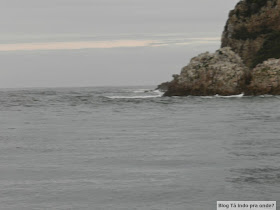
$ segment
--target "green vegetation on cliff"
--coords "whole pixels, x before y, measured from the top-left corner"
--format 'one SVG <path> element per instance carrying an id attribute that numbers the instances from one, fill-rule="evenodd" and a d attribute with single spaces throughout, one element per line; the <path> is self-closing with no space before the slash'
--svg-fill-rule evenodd
<path id="1" fill-rule="evenodd" d="M 268 0 L 247 0 L 242 3 L 245 5 L 246 5 L 246 9 L 239 10 L 239 9 L 235 11 L 236 16 L 239 17 L 247 17 L 247 18 L 259 12 L 261 8 L 267 4 Z"/>
<path id="2" fill-rule="evenodd" d="M 250 39 L 254 40 L 255 39 L 263 34 L 267 34 L 275 32 L 273 30 L 265 27 L 261 28 L 257 31 L 255 31 L 249 32 L 247 28 L 244 26 L 243 25 L 240 29 L 236 30 L 232 36 L 233 39 L 245 40 Z"/>
<path id="3" fill-rule="evenodd" d="M 280 58 L 280 32 L 278 31 L 274 31 L 274 32 L 267 35 L 265 39 L 264 43 L 262 47 L 258 52 L 255 57 L 253 61 L 252 67 L 254 67 L 258 64 L 270 58 Z"/>

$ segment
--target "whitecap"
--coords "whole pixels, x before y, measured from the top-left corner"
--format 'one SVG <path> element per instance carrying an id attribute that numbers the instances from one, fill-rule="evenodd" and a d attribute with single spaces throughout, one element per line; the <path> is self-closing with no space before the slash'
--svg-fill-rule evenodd
<path id="1" fill-rule="evenodd" d="M 244 93 L 240 93 L 242 94 L 236 95 L 223 96 L 216 94 L 215 97 L 224 98 L 240 98 L 244 96 Z"/>
<path id="2" fill-rule="evenodd" d="M 136 99 L 151 98 L 157 98 L 163 96 L 161 95 L 146 95 L 144 96 L 105 96 L 106 98 L 115 99 Z"/>
<path id="3" fill-rule="evenodd" d="M 201 98 L 206 99 L 212 99 L 216 97 L 214 96 L 201 96 Z"/>
<path id="4" fill-rule="evenodd" d="M 264 98 L 271 97 L 275 97 L 273 95 L 265 94 L 266 95 L 261 95 L 258 97 Z"/>
<path id="5" fill-rule="evenodd" d="M 150 92 L 152 90 L 146 89 L 137 89 L 139 90 L 134 90 L 133 93 L 141 93 Z"/>
<path id="6" fill-rule="evenodd" d="M 158 90 L 154 90 L 151 92 L 159 94 L 163 94 L 165 92 Z"/>

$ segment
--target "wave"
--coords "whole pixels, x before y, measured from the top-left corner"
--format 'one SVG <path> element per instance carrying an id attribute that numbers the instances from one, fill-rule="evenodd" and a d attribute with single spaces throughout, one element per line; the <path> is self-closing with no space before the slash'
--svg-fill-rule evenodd
<path id="1" fill-rule="evenodd" d="M 138 90 L 134 90 L 133 93 L 142 93 L 151 92 L 151 90 L 149 89 L 140 89 Z"/>
<path id="2" fill-rule="evenodd" d="M 162 95 L 146 95 L 144 96 L 105 96 L 106 98 L 115 99 L 138 99 L 151 98 L 155 98 L 162 97 Z"/>
<path id="3" fill-rule="evenodd" d="M 244 93 L 240 93 L 242 94 L 234 95 L 224 96 L 216 94 L 217 95 L 211 96 L 202 96 L 200 97 L 206 99 L 219 98 L 242 98 L 244 95 Z"/>
<path id="4" fill-rule="evenodd" d="M 276 97 L 273 95 L 266 94 L 266 95 L 260 95 L 259 97 L 261 97 L 261 98 L 267 98 L 267 97 Z M 276 96 L 277 97 L 277 96 Z"/>
<path id="5" fill-rule="evenodd" d="M 201 98 L 206 99 L 212 99 L 217 97 L 214 96 L 201 96 Z"/>
<path id="6" fill-rule="evenodd" d="M 151 89 L 153 90 L 149 89 L 137 89 L 139 90 L 134 90 L 131 92 L 136 93 L 153 93 L 162 94 L 165 93 L 159 90 L 155 90 Z"/>
<path id="7" fill-rule="evenodd" d="M 140 99 L 151 98 L 155 98 L 162 97 L 164 93 L 158 90 L 150 89 L 133 89 L 135 90 L 130 90 L 130 92 L 127 92 L 123 94 L 125 95 L 119 94 L 121 95 L 105 96 L 106 98 L 115 99 Z"/>
<path id="8" fill-rule="evenodd" d="M 155 93 L 163 95 L 165 93 L 163 91 L 157 90 L 152 90 L 153 93 Z"/>
<path id="9" fill-rule="evenodd" d="M 226 98 L 240 98 L 244 96 L 244 93 L 240 93 L 242 94 L 236 95 L 222 96 L 217 94 L 216 96 L 215 94 L 215 97 Z"/>

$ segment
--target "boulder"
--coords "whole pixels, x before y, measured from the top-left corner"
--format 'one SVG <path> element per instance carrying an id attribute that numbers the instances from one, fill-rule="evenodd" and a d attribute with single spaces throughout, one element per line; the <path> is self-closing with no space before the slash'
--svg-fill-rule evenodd
<path id="1" fill-rule="evenodd" d="M 250 79 L 249 69 L 244 65 L 241 58 L 228 47 L 217 50 L 215 53 L 208 53 L 210 52 L 203 53 L 191 59 L 190 63 L 182 69 L 180 75 L 173 75 L 174 78 L 168 85 L 167 91 L 165 92 L 164 96 L 175 96 L 198 95 L 213 95 L 217 94 L 222 95 L 233 95 L 242 93 L 246 85 L 249 83 Z"/>
<path id="2" fill-rule="evenodd" d="M 263 95 L 265 94 L 280 95 L 280 59 L 270 59 L 266 61 L 265 60 L 262 64 L 258 64 L 252 71 L 252 79 L 250 84 L 245 92 L 248 95 Z"/>

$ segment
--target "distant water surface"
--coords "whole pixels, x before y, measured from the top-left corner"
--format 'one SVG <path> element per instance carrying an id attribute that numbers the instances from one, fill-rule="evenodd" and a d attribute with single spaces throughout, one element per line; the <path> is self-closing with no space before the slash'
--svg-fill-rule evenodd
<path id="1" fill-rule="evenodd" d="M 159 91 L 151 91 L 154 87 L 117 87 L 91 88 L 23 89 L 24 90 L 0 89 L 0 209 L 7 210 L 54 209 L 123 210 L 205 210 L 216 209 L 216 200 L 280 200 L 280 96 L 242 97 L 162 97 Z"/>

